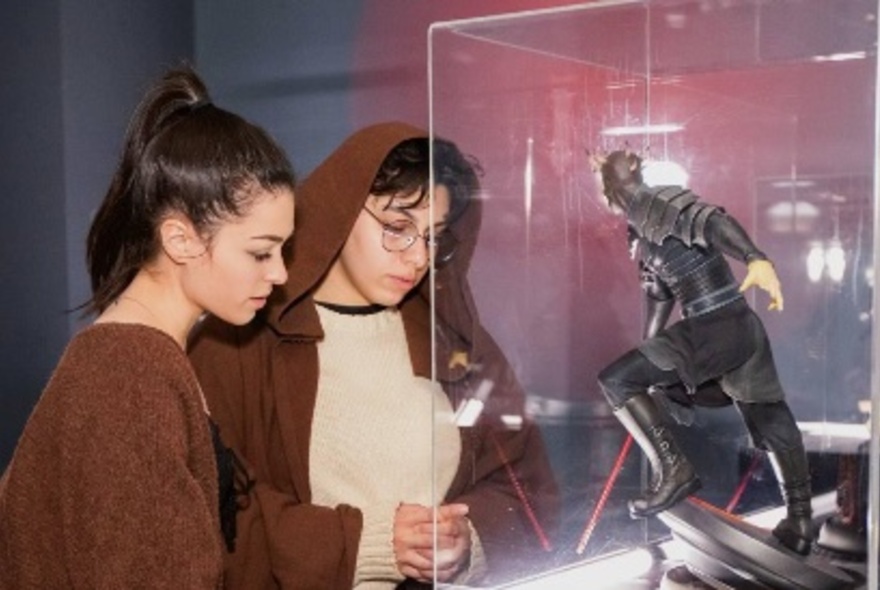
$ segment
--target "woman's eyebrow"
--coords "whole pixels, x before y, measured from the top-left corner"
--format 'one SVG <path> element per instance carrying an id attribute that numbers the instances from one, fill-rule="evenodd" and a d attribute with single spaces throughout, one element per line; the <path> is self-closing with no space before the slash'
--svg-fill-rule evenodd
<path id="1" fill-rule="evenodd" d="M 412 221 L 416 221 L 414 215 L 410 212 L 412 208 L 402 208 L 398 206 L 394 206 L 392 205 L 386 209 L 403 215 Z M 447 212 L 447 216 L 440 220 L 434 222 L 435 228 L 436 226 L 445 225 L 448 223 L 446 217 L 449 217 Z"/>
<path id="2" fill-rule="evenodd" d="M 384 209 L 396 213 L 403 215 L 409 219 L 414 220 L 415 218 L 410 211 L 411 208 L 404 208 L 396 205 L 392 205 Z"/>
<path id="3" fill-rule="evenodd" d="M 278 243 L 282 243 L 286 240 L 283 237 L 272 234 L 261 235 L 253 236 L 249 239 L 254 240 L 264 240 L 273 242 Z"/>

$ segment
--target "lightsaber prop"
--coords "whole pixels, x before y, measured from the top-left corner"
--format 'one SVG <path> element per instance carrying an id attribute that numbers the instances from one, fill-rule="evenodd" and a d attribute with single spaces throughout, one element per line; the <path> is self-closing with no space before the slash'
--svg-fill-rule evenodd
<path id="1" fill-rule="evenodd" d="M 536 516 L 521 485 L 512 468 L 504 450 L 493 433 L 491 433 L 491 438 L 517 495 L 525 510 L 528 518 L 536 534 L 543 549 L 549 552 L 552 548 L 551 544 Z"/>
<path id="2" fill-rule="evenodd" d="M 631 435 L 627 435 L 606 482 L 590 518 L 581 537 L 575 552 L 579 555 L 583 553 L 591 537 L 600 517 L 611 491 L 615 484 L 627 456 L 633 443 L 633 439 Z"/>
<path id="3" fill-rule="evenodd" d="M 736 489 L 732 497 L 725 508 L 725 511 L 731 513 L 735 509 L 741 498 L 753 474 L 759 465 L 762 457 L 758 454 L 755 454 L 747 470 Z"/>

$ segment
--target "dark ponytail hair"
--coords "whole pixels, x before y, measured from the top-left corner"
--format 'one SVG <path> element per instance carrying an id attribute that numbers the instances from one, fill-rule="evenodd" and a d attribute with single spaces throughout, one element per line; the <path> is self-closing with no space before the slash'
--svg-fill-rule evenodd
<path id="1" fill-rule="evenodd" d="M 138 106 L 129 125 L 121 158 L 104 199 L 92 223 L 87 240 L 87 262 L 93 297 L 83 306 L 86 313 L 101 313 L 127 288 L 139 270 L 157 255 L 159 248 L 157 228 L 162 219 L 172 211 L 185 215 L 200 234 L 209 239 L 217 223 L 245 215 L 255 200 L 255 189 L 271 190 L 283 187 L 294 189 L 295 177 L 285 153 L 265 131 L 235 114 L 214 106 L 203 82 L 191 68 L 185 66 L 170 71 L 148 91 Z"/>

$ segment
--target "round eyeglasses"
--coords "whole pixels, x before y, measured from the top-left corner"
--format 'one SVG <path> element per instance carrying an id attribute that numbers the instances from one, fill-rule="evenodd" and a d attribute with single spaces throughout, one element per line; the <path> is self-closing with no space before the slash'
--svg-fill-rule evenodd
<path id="1" fill-rule="evenodd" d="M 400 252 L 408 249 L 420 239 L 424 241 L 426 247 L 433 257 L 435 265 L 447 262 L 453 257 L 457 243 L 453 236 L 446 231 L 436 232 L 431 237 L 430 232 L 424 234 L 420 233 L 414 223 L 405 219 L 401 219 L 391 222 L 387 222 L 381 219 L 367 207 L 362 207 L 368 214 L 382 226 L 382 245 L 385 250 L 391 252 Z"/>

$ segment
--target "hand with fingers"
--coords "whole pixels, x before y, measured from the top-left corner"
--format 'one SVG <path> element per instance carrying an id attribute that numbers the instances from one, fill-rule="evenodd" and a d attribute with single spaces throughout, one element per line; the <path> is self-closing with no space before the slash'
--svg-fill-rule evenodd
<path id="1" fill-rule="evenodd" d="M 394 522 L 393 545 L 398 568 L 403 575 L 421 582 L 429 583 L 435 581 L 445 582 L 450 580 L 468 565 L 471 545 L 470 530 L 467 520 L 467 506 L 463 504 L 454 504 L 442 505 L 435 510 L 431 507 L 415 504 L 401 504 L 397 509 Z"/>
<path id="2" fill-rule="evenodd" d="M 741 293 L 752 287 L 757 287 L 767 292 L 770 296 L 770 303 L 767 309 L 782 311 L 784 302 L 779 279 L 772 263 L 767 260 L 760 259 L 751 261 L 748 265 L 748 272 L 739 289 Z"/>

